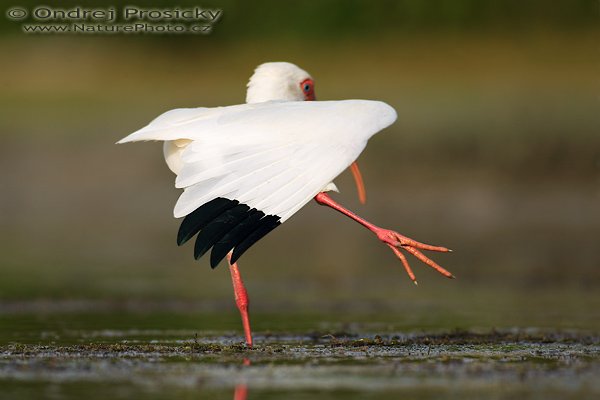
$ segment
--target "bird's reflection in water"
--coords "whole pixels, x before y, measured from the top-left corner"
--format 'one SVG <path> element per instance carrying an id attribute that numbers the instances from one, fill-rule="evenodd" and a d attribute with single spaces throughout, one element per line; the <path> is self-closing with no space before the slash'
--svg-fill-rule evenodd
<path id="1" fill-rule="evenodd" d="M 244 383 L 240 383 L 235 386 L 234 393 L 234 400 L 245 400 L 247 399 L 248 391 L 247 385 Z"/>
<path id="2" fill-rule="evenodd" d="M 240 375 L 237 380 L 234 391 L 234 400 L 246 400 L 248 395 L 248 389 L 246 377 L 242 375 Z M 251 361 L 247 358 L 243 358 L 243 366 L 245 367 L 251 365 Z"/>

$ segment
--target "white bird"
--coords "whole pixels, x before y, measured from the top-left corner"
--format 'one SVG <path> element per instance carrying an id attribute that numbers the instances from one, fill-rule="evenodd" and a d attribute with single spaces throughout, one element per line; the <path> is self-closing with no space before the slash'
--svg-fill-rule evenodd
<path id="1" fill-rule="evenodd" d="M 418 250 L 451 251 L 445 248 L 420 243 L 390 230 L 377 227 L 336 203 L 326 192 L 338 190 L 332 181 L 350 165 L 356 180 L 360 197 L 364 202 L 364 187 L 355 161 L 373 135 L 392 124 L 398 118 L 395 110 L 384 102 L 363 100 L 315 101 L 314 82 L 309 73 L 288 62 L 269 62 L 257 67 L 248 84 L 246 104 L 212 108 L 175 109 L 162 114 L 145 127 L 122 139 L 118 143 L 141 141 L 164 141 L 164 160 L 176 175 L 175 186 L 184 190 L 173 209 L 175 218 L 185 217 L 178 232 L 177 243 L 181 245 L 197 234 L 194 255 L 196 260 L 212 248 L 210 263 L 214 269 L 223 258 L 228 257 L 237 305 L 241 313 L 247 345 L 253 345 L 248 313 L 248 296 L 236 263 L 240 256 L 259 240 L 293 215 L 312 199 L 344 214 L 366 227 L 395 252 L 416 285 L 416 280 L 401 249 L 412 254 L 447 277 L 454 277 Z"/>

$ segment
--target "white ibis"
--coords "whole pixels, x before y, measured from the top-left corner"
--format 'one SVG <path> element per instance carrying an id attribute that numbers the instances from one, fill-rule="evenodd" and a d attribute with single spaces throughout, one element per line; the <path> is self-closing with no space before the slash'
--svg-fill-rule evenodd
<path id="1" fill-rule="evenodd" d="M 370 137 L 393 123 L 397 117 L 395 110 L 384 102 L 364 100 L 315 101 L 314 81 L 308 73 L 295 65 L 284 62 L 270 62 L 257 67 L 248 84 L 246 104 L 222 107 L 175 109 L 162 114 L 145 127 L 117 142 L 163 141 L 165 162 L 176 175 L 175 186 L 184 189 L 174 208 L 174 217 L 183 219 L 177 237 L 177 244 L 181 245 L 196 235 L 194 257 L 198 259 L 211 249 L 210 264 L 214 269 L 223 258 L 228 257 L 237 307 L 241 314 L 247 346 L 253 346 L 248 311 L 248 296 L 236 262 L 250 247 L 297 212 L 312 199 L 351 218 L 371 231 L 394 252 L 415 284 L 416 279 L 402 251 L 406 251 L 447 277 L 453 278 L 452 274 L 424 255 L 421 250 L 448 252 L 447 248 L 417 242 L 394 231 L 379 227 L 363 219 L 334 201 L 326 192 L 338 190 L 332 181 L 350 165 L 358 187 L 360 199 L 364 201 L 364 187 L 355 161 L 364 149 Z"/>

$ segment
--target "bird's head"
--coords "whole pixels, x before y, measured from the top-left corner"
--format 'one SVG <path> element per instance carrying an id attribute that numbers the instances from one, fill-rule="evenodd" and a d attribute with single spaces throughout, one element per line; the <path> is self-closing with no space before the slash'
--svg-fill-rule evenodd
<path id="1" fill-rule="evenodd" d="M 278 100 L 283 101 L 292 101 L 315 100 L 314 83 L 312 77 L 305 71 L 293 64 L 286 62 L 268 62 L 258 66 L 249 81 L 246 99 L 246 103 L 255 103 Z"/>

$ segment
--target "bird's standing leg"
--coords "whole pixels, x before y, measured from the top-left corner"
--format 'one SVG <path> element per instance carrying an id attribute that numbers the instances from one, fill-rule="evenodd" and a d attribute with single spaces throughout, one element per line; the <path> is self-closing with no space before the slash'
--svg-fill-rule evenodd
<path id="1" fill-rule="evenodd" d="M 400 251 L 400 249 L 405 250 L 446 277 L 451 278 L 455 278 L 452 274 L 424 255 L 420 250 L 427 250 L 441 252 L 449 252 L 450 250 L 444 247 L 434 246 L 415 241 L 394 231 L 378 227 L 355 214 L 334 201 L 328 194 L 321 192 L 314 197 L 318 204 L 328 206 L 349 217 L 373 232 L 384 243 L 389 246 L 402 263 L 412 281 L 416 284 L 417 282 L 414 274 L 411 269 L 405 256 Z"/>
<path id="2" fill-rule="evenodd" d="M 252 335 L 251 331 L 248 311 L 249 305 L 249 300 L 248 295 L 238 268 L 237 263 L 231 263 L 231 252 L 227 256 L 229 263 L 229 267 L 232 279 L 236 304 L 240 312 L 245 335 L 246 343 L 248 347 L 252 347 Z"/>

